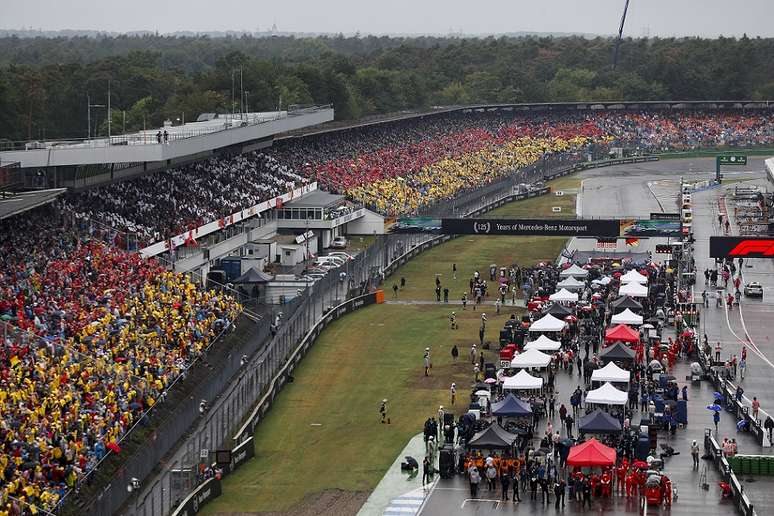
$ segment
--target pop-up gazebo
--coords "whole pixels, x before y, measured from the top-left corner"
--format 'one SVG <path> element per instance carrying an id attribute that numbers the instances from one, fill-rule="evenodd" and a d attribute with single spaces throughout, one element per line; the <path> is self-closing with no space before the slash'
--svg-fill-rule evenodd
<path id="1" fill-rule="evenodd" d="M 525 350 L 536 349 L 540 351 L 558 351 L 561 346 L 561 342 L 552 340 L 544 335 L 540 335 L 536 340 L 530 342 L 525 345 Z"/>
<path id="2" fill-rule="evenodd" d="M 635 330 L 623 324 L 620 324 L 607 330 L 605 334 L 605 341 L 610 343 L 620 341 L 630 343 L 639 343 L 640 339 L 639 333 Z"/>
<path id="3" fill-rule="evenodd" d="M 607 382 L 600 387 L 592 390 L 587 393 L 585 400 L 585 404 L 610 405 L 625 405 L 628 400 L 628 394 L 615 388 L 611 383 Z"/>
<path id="4" fill-rule="evenodd" d="M 608 434 L 620 432 L 622 428 L 620 421 L 602 410 L 598 409 L 579 419 L 578 424 L 578 428 L 581 433 Z"/>
<path id="5" fill-rule="evenodd" d="M 594 370 L 591 377 L 592 382 L 598 381 L 599 382 L 607 382 L 628 383 L 630 380 L 630 371 L 619 368 L 614 362 L 610 362 L 601 368 Z"/>
<path id="6" fill-rule="evenodd" d="M 496 416 L 513 417 L 523 417 L 532 415 L 532 410 L 530 404 L 521 400 L 512 394 L 509 393 L 504 400 L 501 401 L 492 405 L 492 414 Z"/>
<path id="7" fill-rule="evenodd" d="M 500 427 L 496 422 L 487 428 L 477 433 L 473 437 L 468 443 L 469 447 L 475 449 L 507 449 L 511 447 L 518 438 L 518 435 L 511 433 Z"/>
<path id="8" fill-rule="evenodd" d="M 565 269 L 560 272 L 560 277 L 564 278 L 567 277 L 585 278 L 589 274 L 588 270 L 584 269 L 573 263 L 571 266 Z"/>
<path id="9" fill-rule="evenodd" d="M 529 329 L 530 332 L 557 332 L 562 330 L 565 326 L 565 322 L 549 314 L 548 314 L 533 323 L 532 324 Z"/>
<path id="10" fill-rule="evenodd" d="M 612 324 L 618 324 L 643 325 L 643 317 L 633 312 L 628 308 L 621 312 L 612 316 L 611 321 Z"/>
<path id="11" fill-rule="evenodd" d="M 578 294 L 571 292 L 564 288 L 554 293 L 549 296 L 549 300 L 555 302 L 578 302 Z"/>
<path id="12" fill-rule="evenodd" d="M 642 274 L 635 270 L 632 270 L 620 277 L 620 282 L 622 285 L 631 283 L 646 284 L 648 283 L 648 277 Z"/>
<path id="13" fill-rule="evenodd" d="M 583 443 L 571 448 L 566 462 L 569 466 L 584 467 L 602 467 L 613 466 L 616 461 L 616 453 L 615 449 L 605 446 L 597 440 L 593 438 Z"/>
<path id="14" fill-rule="evenodd" d="M 509 390 L 530 390 L 541 389 L 543 385 L 543 378 L 530 375 L 526 370 L 522 369 L 514 377 L 504 377 L 502 388 L 504 391 Z"/>
<path id="15" fill-rule="evenodd" d="M 510 364 L 510 368 L 538 368 L 547 367 L 551 360 L 550 356 L 536 349 L 530 349 L 514 357 Z"/>
<path id="16" fill-rule="evenodd" d="M 574 278 L 574 277 L 570 276 L 557 284 L 560 289 L 575 290 L 579 290 L 585 288 L 585 283 Z"/>
<path id="17" fill-rule="evenodd" d="M 644 298 L 648 296 L 648 290 L 647 286 L 637 283 L 633 282 L 624 285 L 619 288 L 618 294 L 637 298 Z"/>

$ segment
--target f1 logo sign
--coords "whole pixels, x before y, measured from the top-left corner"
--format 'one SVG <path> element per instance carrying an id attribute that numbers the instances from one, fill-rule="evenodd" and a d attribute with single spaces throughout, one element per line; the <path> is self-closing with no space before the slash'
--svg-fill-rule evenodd
<path id="1" fill-rule="evenodd" d="M 728 255 L 734 257 L 743 257 L 752 255 L 757 256 L 774 256 L 774 240 L 770 239 L 747 239 L 740 242 L 729 251 Z"/>
<path id="2" fill-rule="evenodd" d="M 712 236 L 710 239 L 710 256 L 713 258 L 774 258 L 774 238 L 760 237 L 732 237 Z"/>
<path id="3" fill-rule="evenodd" d="M 473 229 L 476 234 L 487 234 L 490 232 L 491 228 L 491 223 L 489 222 L 476 222 Z"/>

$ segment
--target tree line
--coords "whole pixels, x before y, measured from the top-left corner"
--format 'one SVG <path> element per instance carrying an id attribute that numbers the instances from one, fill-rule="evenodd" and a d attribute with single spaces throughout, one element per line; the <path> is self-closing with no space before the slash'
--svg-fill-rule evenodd
<path id="1" fill-rule="evenodd" d="M 87 137 L 87 95 L 96 106 L 106 106 L 109 80 L 113 134 L 160 126 L 164 120 L 195 120 L 200 113 L 240 111 L 240 104 L 254 112 L 284 109 L 291 105 L 335 104 L 337 120 L 352 120 L 372 115 L 444 105 L 595 100 L 709 100 L 774 99 L 774 38 L 644 38 L 623 40 L 617 70 L 611 70 L 614 39 L 573 37 L 496 37 L 474 39 L 430 37 L 405 38 L 391 37 L 211 37 L 125 36 L 101 37 L 37 38 L 0 37 L 0 140 Z M 94 106 L 92 110 L 92 134 L 105 135 L 107 130 L 107 109 Z M 240 78 L 245 95 L 239 94 Z"/>

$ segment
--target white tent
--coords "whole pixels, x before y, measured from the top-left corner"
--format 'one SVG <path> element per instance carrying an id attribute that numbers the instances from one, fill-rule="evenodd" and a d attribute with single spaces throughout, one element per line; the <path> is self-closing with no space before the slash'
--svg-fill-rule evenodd
<path id="1" fill-rule="evenodd" d="M 531 349 L 523 352 L 513 358 L 511 362 L 511 368 L 547 367 L 550 362 L 551 358 L 550 356 L 535 349 Z"/>
<path id="2" fill-rule="evenodd" d="M 610 382 L 629 382 L 630 378 L 630 372 L 619 367 L 614 362 L 610 362 L 602 368 L 592 371 L 591 381 Z"/>
<path id="3" fill-rule="evenodd" d="M 611 321 L 612 324 L 639 325 L 643 324 L 643 317 L 633 312 L 628 308 L 621 312 L 612 316 Z"/>
<path id="4" fill-rule="evenodd" d="M 577 290 L 581 289 L 585 287 L 585 283 L 577 280 L 573 277 L 569 277 L 556 284 L 561 289 L 573 290 Z"/>
<path id="5" fill-rule="evenodd" d="M 578 294 L 571 292 L 566 289 L 562 288 L 561 290 L 550 295 L 549 298 L 550 301 L 563 302 L 578 302 Z"/>
<path id="6" fill-rule="evenodd" d="M 503 382 L 502 390 L 533 389 L 538 389 L 542 388 L 543 382 L 543 378 L 539 377 L 534 377 L 522 369 L 514 377 L 506 377 Z"/>
<path id="7" fill-rule="evenodd" d="M 530 342 L 525 345 L 525 350 L 536 349 L 540 351 L 556 351 L 560 349 L 561 343 L 557 341 L 550 339 L 544 335 L 540 335 L 540 337 L 534 341 Z"/>
<path id="8" fill-rule="evenodd" d="M 584 278 L 588 275 L 588 271 L 584 269 L 573 263 L 570 267 L 560 272 L 560 277 L 569 277 Z"/>
<path id="9" fill-rule="evenodd" d="M 635 270 L 632 270 L 621 276 L 620 280 L 621 284 L 637 283 L 642 284 L 648 284 L 648 278 Z"/>
<path id="10" fill-rule="evenodd" d="M 605 276 L 598 279 L 596 279 L 592 280 L 592 284 L 596 284 L 605 286 L 609 284 L 612 280 L 612 278 L 608 276 Z"/>
<path id="11" fill-rule="evenodd" d="M 622 286 L 619 290 L 619 295 L 623 296 L 627 295 L 631 297 L 638 297 L 640 298 L 647 297 L 648 293 L 648 288 L 644 285 L 637 283 L 632 282 Z"/>
<path id="12" fill-rule="evenodd" d="M 560 331 L 565 327 L 565 322 L 549 314 L 548 314 L 543 317 L 532 324 L 529 329 L 530 332 L 553 332 Z"/>
<path id="13" fill-rule="evenodd" d="M 586 396 L 585 403 L 613 405 L 625 405 L 628 399 L 628 394 L 616 388 L 611 383 L 607 382 L 600 387 L 600 388 L 589 391 Z"/>

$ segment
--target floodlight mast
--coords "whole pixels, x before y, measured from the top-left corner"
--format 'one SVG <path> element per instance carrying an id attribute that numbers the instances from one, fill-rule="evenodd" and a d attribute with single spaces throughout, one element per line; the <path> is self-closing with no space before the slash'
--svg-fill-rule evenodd
<path id="1" fill-rule="evenodd" d="M 620 45 L 622 41 L 622 35 L 623 31 L 629 4 L 629 0 L 626 0 L 619 28 L 618 35 L 615 45 L 612 69 L 615 70 L 617 66 Z"/>

